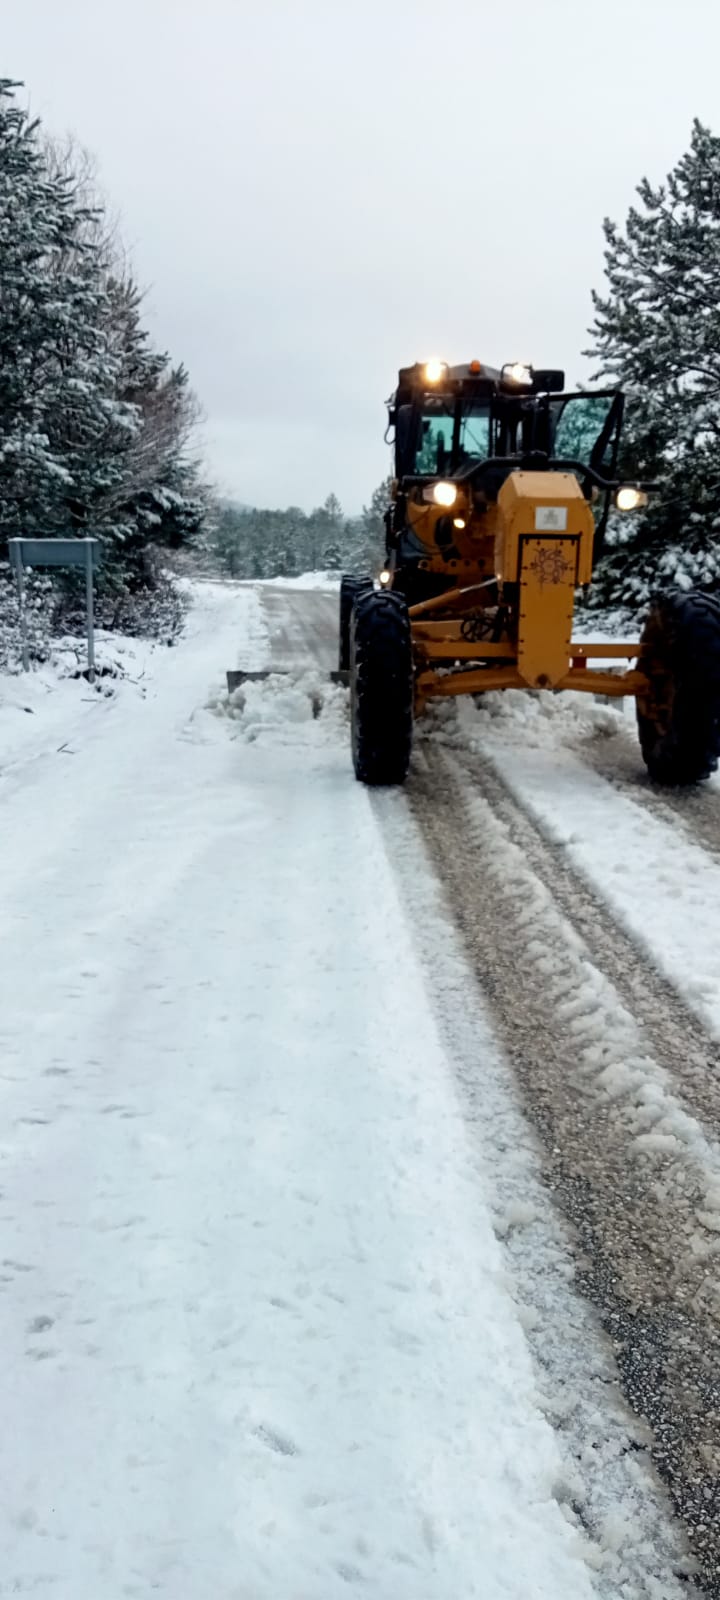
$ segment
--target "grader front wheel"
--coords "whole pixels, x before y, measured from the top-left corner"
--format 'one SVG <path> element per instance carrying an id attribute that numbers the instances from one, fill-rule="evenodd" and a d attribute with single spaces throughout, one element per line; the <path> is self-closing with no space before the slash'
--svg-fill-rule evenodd
<path id="1" fill-rule="evenodd" d="M 355 776 L 367 785 L 396 785 L 402 783 L 407 775 L 412 745 L 413 717 L 413 668 L 411 632 L 407 606 L 403 597 L 393 592 L 371 591 L 362 593 L 355 598 L 350 626 L 350 685 L 352 752 Z"/>
<path id="2" fill-rule="evenodd" d="M 686 786 L 706 779 L 717 767 L 720 754 L 720 600 L 701 593 L 675 591 L 654 600 L 642 634 L 638 665 L 646 678 L 646 688 L 637 695 L 637 721 L 642 754 L 652 780 L 665 785 Z"/>

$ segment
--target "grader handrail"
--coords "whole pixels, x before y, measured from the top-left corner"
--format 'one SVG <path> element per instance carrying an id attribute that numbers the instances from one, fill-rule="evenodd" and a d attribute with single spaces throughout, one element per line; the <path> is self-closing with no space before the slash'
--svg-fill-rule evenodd
<path id="1" fill-rule="evenodd" d="M 475 477 L 480 477 L 495 470 L 542 471 L 571 471 L 590 481 L 592 485 L 602 490 L 613 491 L 627 485 L 627 479 L 607 479 L 586 463 L 572 458 L 558 458 L 549 456 L 543 452 L 534 452 L 524 456 L 488 457 L 485 461 L 472 462 L 464 467 L 446 475 L 446 482 L 464 483 Z M 437 473 L 420 475 L 405 475 L 401 481 L 401 488 L 418 487 L 438 477 Z M 643 493 L 651 493 L 659 487 L 654 482 L 633 480 L 632 486 Z"/>

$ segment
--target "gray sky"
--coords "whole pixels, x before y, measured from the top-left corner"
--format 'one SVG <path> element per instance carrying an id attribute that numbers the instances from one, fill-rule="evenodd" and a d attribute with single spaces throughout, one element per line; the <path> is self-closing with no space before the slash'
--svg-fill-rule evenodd
<path id="1" fill-rule="evenodd" d="M 406 0 L 63 0 L 0 0 L 4 74 L 25 80 L 33 109 L 58 134 L 72 131 L 98 158 L 103 186 L 120 216 L 139 278 L 149 287 L 148 309 L 156 339 L 188 366 L 205 412 L 204 446 L 213 477 L 223 490 L 251 503 L 314 505 L 334 488 L 348 512 L 358 509 L 388 468 L 383 405 L 399 366 L 434 353 L 448 359 L 533 360 L 540 365 L 564 365 L 571 382 L 589 374 L 581 355 L 590 313 L 590 287 L 602 284 L 602 216 L 623 219 L 641 175 L 660 180 L 687 146 L 694 114 L 720 132 L 720 10 L 714 0 Z"/>

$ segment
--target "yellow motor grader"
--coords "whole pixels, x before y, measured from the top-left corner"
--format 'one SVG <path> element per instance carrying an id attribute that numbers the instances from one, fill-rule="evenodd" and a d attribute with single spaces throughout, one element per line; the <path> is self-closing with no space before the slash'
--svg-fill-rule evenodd
<path id="1" fill-rule="evenodd" d="M 373 785 L 402 783 L 408 773 L 414 720 L 430 699 L 511 688 L 589 692 L 614 697 L 635 696 L 642 757 L 654 782 L 689 785 L 710 776 L 720 755 L 720 601 L 703 593 L 672 590 L 655 598 L 639 641 L 576 643 L 572 639 L 575 591 L 589 585 L 612 505 L 629 512 L 644 504 L 648 485 L 620 482 L 616 476 L 624 400 L 619 390 L 565 393 L 563 373 L 512 362 L 497 370 L 477 360 L 456 367 L 432 359 L 401 370 L 388 415 L 394 432 L 395 474 L 386 520 L 386 562 L 379 579 L 346 575 L 341 582 L 339 669 L 350 681 L 353 764 L 358 780 Z M 619 672 L 602 663 L 621 658 L 629 665 Z"/>

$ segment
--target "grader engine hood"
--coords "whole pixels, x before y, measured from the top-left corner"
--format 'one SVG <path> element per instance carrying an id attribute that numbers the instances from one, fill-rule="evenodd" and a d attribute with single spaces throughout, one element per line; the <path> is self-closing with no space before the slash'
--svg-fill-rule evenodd
<path id="1" fill-rule="evenodd" d="M 499 525 L 495 545 L 496 573 L 500 586 L 519 585 L 517 664 L 520 675 L 530 687 L 552 688 L 567 675 L 570 657 L 574 595 L 575 588 L 591 581 L 595 521 L 576 477 L 571 473 L 516 471 L 509 475 L 498 494 Z"/>

